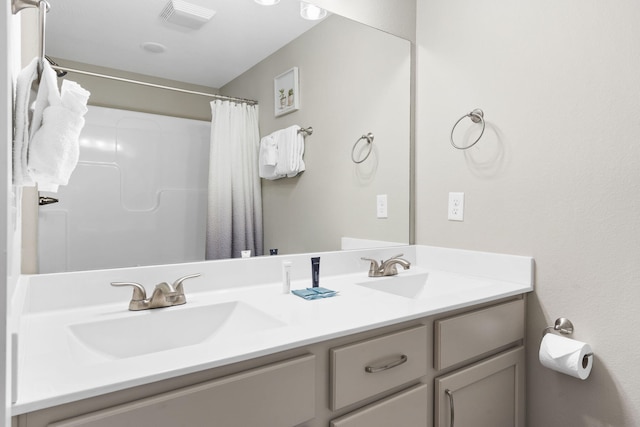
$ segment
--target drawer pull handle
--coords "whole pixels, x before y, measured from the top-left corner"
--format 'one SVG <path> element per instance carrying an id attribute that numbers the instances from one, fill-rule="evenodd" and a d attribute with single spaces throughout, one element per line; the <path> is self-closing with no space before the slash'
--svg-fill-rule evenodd
<path id="1" fill-rule="evenodd" d="M 409 358 L 405 355 L 400 355 L 402 356 L 398 359 L 385 365 L 376 367 L 368 366 L 365 367 L 365 371 L 368 373 L 375 373 L 387 370 L 403 364 L 407 362 Z"/>
<path id="2" fill-rule="evenodd" d="M 450 407 L 450 427 L 454 427 L 454 402 L 452 390 L 446 389 L 445 392 L 449 399 Z"/>

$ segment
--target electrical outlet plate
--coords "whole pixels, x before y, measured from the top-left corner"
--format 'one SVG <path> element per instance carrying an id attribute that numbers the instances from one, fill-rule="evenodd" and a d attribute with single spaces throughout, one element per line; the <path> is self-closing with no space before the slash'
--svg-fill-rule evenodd
<path id="1" fill-rule="evenodd" d="M 448 209 L 448 220 L 455 221 L 464 221 L 464 192 L 449 192 Z"/>

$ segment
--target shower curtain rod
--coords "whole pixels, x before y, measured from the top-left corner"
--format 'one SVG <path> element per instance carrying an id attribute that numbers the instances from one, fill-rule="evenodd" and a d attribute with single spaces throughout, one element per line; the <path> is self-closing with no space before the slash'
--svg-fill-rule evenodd
<path id="1" fill-rule="evenodd" d="M 203 96 L 212 97 L 218 99 L 246 103 L 250 105 L 257 105 L 258 101 L 248 99 L 232 97 L 197 91 L 188 90 L 170 86 L 155 84 L 142 81 L 124 78 L 81 70 L 60 66 L 56 64 L 52 64 L 52 69 L 68 72 L 75 73 L 118 81 L 156 88 Z"/>

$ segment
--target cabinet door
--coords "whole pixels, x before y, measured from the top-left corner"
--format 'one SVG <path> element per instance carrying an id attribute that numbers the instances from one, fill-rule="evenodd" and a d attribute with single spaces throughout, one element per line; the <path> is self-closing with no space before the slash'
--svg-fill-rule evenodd
<path id="1" fill-rule="evenodd" d="M 524 368 L 525 356 L 524 349 L 522 346 L 446 375 L 435 379 L 435 427 L 524 427 L 524 379 L 525 375 Z"/>
<path id="2" fill-rule="evenodd" d="M 334 420 L 330 424 L 331 427 L 387 427 L 391 426 L 414 427 L 426 427 L 428 422 L 427 405 L 428 394 L 426 385 L 422 384 L 356 411 Z"/>
<path id="3" fill-rule="evenodd" d="M 152 397 L 50 424 L 49 427 L 134 427 L 173 427 L 178 426 L 201 427 L 247 427 L 251 426 L 270 427 L 288 427 L 298 425 L 313 418 L 315 413 L 315 356 L 309 355 L 262 367 Z"/>

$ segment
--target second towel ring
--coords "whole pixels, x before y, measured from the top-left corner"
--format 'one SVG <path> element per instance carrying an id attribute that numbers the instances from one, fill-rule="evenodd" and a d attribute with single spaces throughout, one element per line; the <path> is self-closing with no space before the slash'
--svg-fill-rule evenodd
<path id="1" fill-rule="evenodd" d="M 368 134 L 364 135 L 361 136 L 355 143 L 352 149 L 351 158 L 352 156 L 352 161 L 357 164 L 359 164 L 363 162 L 368 158 L 372 151 L 373 145 L 374 136 L 370 131 Z M 364 139 L 365 139 L 369 145 L 369 148 L 366 154 L 362 159 L 358 160 L 356 160 L 355 155 L 355 150 L 358 145 L 359 142 Z"/>
<path id="2" fill-rule="evenodd" d="M 472 147 L 480 140 L 484 133 L 486 124 L 485 124 L 483 111 L 480 109 L 474 109 L 474 110 L 458 119 L 454 125 L 451 131 L 450 139 L 451 145 L 455 148 L 460 150 L 464 150 L 468 149 Z M 482 123 L 482 129 L 480 134 L 474 142 L 469 145 L 465 147 L 461 147 L 455 144 L 453 135 L 456 127 L 465 117 L 469 117 L 474 123 Z"/>

